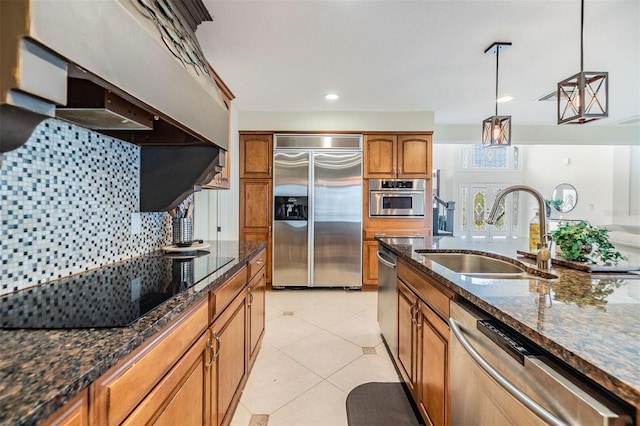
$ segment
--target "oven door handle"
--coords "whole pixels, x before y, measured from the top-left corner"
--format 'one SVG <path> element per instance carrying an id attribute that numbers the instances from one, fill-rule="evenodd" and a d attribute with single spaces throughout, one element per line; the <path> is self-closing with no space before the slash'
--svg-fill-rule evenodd
<path id="1" fill-rule="evenodd" d="M 386 266 L 394 269 L 396 268 L 396 264 L 391 262 L 388 260 L 383 258 L 380 252 L 376 252 L 376 255 L 379 261 L 383 263 Z"/>
<path id="2" fill-rule="evenodd" d="M 448 323 L 453 334 L 461 344 L 466 351 L 483 370 L 506 390 L 510 394 L 539 417 L 551 425 L 563 426 L 567 426 L 567 423 L 555 416 L 515 386 L 503 376 L 481 356 L 465 337 L 455 320 L 449 317 Z"/>

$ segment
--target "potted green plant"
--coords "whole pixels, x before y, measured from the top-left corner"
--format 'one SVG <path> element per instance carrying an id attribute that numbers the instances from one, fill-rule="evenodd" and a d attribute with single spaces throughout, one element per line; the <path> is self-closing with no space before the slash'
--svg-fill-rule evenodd
<path id="1" fill-rule="evenodd" d="M 591 225 L 583 221 L 576 223 L 562 225 L 556 230 L 551 233 L 552 238 L 561 252 L 563 257 L 568 260 L 583 262 L 596 263 L 601 262 L 605 263 L 618 262 L 626 259 L 609 241 L 606 228 L 601 229 Z"/>

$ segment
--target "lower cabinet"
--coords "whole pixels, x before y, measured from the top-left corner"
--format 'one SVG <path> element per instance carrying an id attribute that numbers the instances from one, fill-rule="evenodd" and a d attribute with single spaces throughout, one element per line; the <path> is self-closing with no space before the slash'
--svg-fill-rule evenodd
<path id="1" fill-rule="evenodd" d="M 398 352 L 396 356 L 396 363 L 406 384 L 410 391 L 422 416 L 429 425 L 439 426 L 450 424 L 449 409 L 449 326 L 432 306 L 443 307 L 443 298 L 449 299 L 453 295 L 441 291 L 426 278 L 419 277 L 414 270 L 408 270 L 400 266 L 398 270 L 399 278 L 397 284 L 398 322 Z M 407 274 L 403 278 L 403 272 Z"/>
<path id="2" fill-rule="evenodd" d="M 258 273 L 252 278 L 247 288 L 247 313 L 248 321 L 247 328 L 248 334 L 249 368 L 253 365 L 257 356 L 260 342 L 264 333 L 265 325 L 266 280 L 266 268 L 262 267 Z"/>
<path id="3" fill-rule="evenodd" d="M 448 342 L 449 334 L 449 326 L 432 311 L 427 305 L 421 304 L 418 316 L 420 349 L 418 359 L 418 380 L 417 399 L 418 407 L 423 417 L 428 418 L 432 425 L 446 425 L 450 424 L 448 407 L 449 401 L 448 395 L 449 379 L 448 356 L 449 350 Z"/>
<path id="4" fill-rule="evenodd" d="M 209 367 L 207 361 L 207 336 L 205 332 L 198 340 L 154 389 L 144 399 L 133 412 L 122 424 L 127 425 L 153 424 L 158 425 L 202 425 L 206 423 L 208 408 L 209 378 Z"/>
<path id="5" fill-rule="evenodd" d="M 209 330 L 209 338 L 207 344 L 211 352 L 210 368 L 211 380 L 211 401 L 212 425 L 217 426 L 230 423 L 231 418 L 241 390 L 241 385 L 247 372 L 246 367 L 247 347 L 245 338 L 246 322 L 246 313 L 245 294 L 243 291 L 223 312 L 212 324 Z"/>
<path id="6" fill-rule="evenodd" d="M 137 425 L 141 424 L 199 426 L 203 425 L 222 426 L 230 423 L 251 367 L 258 352 L 265 325 L 266 251 L 262 250 L 245 268 L 241 269 L 213 292 L 192 305 L 186 312 L 133 353 L 98 379 L 87 389 L 49 418 L 44 424 L 76 426 L 93 425 Z M 247 283 L 248 269 L 253 277 Z"/>
<path id="7" fill-rule="evenodd" d="M 417 296 L 398 278 L 397 283 L 398 323 L 398 348 L 397 361 L 398 367 L 404 379 L 412 394 L 416 395 L 417 373 L 418 330 L 416 319 L 416 314 L 419 302 Z"/>
<path id="8" fill-rule="evenodd" d="M 89 403 L 88 390 L 85 390 L 46 420 L 43 424 L 43 426 L 83 426 L 89 424 Z"/>

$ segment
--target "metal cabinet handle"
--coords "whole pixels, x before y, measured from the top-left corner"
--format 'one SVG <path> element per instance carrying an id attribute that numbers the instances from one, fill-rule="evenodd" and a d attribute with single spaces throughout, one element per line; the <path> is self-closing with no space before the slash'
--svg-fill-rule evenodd
<path id="1" fill-rule="evenodd" d="M 402 168 L 400 167 L 398 167 L 398 176 L 399 178 L 402 174 Z"/>
<path id="2" fill-rule="evenodd" d="M 555 416 L 516 387 L 503 376 L 480 355 L 465 337 L 457 324 L 453 318 L 449 318 L 448 322 L 452 332 L 467 352 L 480 367 L 506 390 L 510 394 L 532 411 L 539 417 L 550 424 L 560 426 L 568 426 L 565 422 Z"/>
<path id="3" fill-rule="evenodd" d="M 383 263 L 385 266 L 396 269 L 396 264 L 388 261 L 389 260 L 384 259 L 379 252 L 376 252 L 376 255 L 379 261 Z"/>
<path id="4" fill-rule="evenodd" d="M 417 319 L 418 305 L 418 301 L 416 300 L 411 304 L 410 311 L 412 324 L 417 325 Z"/>
<path id="5" fill-rule="evenodd" d="M 213 335 L 213 339 L 217 342 L 217 351 L 214 353 L 213 354 L 212 362 L 216 360 L 218 357 L 220 353 L 220 345 L 221 347 L 220 337 L 215 330 L 212 335 Z"/>
<path id="6" fill-rule="evenodd" d="M 249 299 L 247 307 L 251 307 L 252 304 L 254 299 L 253 292 L 249 287 L 248 292 Z"/>
<path id="7" fill-rule="evenodd" d="M 268 168 L 268 174 L 270 178 L 272 175 L 272 168 L 270 165 Z"/>
<path id="8" fill-rule="evenodd" d="M 206 363 L 206 368 L 209 369 L 215 360 L 215 353 L 214 348 L 210 337 L 207 341 L 207 347 L 210 351 L 211 355 L 211 359 L 210 361 Z"/>
<path id="9" fill-rule="evenodd" d="M 265 261 L 261 258 L 256 262 L 258 266 L 259 265 L 262 265 L 264 262 Z"/>

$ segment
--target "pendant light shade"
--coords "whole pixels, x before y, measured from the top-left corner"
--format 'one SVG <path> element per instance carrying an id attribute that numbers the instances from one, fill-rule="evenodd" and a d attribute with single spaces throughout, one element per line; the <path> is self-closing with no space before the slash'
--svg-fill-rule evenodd
<path id="1" fill-rule="evenodd" d="M 608 72 L 584 72 L 584 0 L 581 0 L 581 21 L 580 64 L 580 72 L 558 83 L 557 90 L 558 124 L 582 124 L 599 119 L 608 117 Z"/>
<path id="2" fill-rule="evenodd" d="M 496 54 L 496 67 L 495 96 L 494 100 L 495 104 L 495 115 L 484 120 L 482 124 L 482 145 L 487 148 L 505 146 L 511 146 L 511 116 L 498 116 L 498 83 L 499 61 L 499 56 L 500 52 L 511 46 L 511 42 L 495 42 L 485 50 L 485 54 Z"/>

